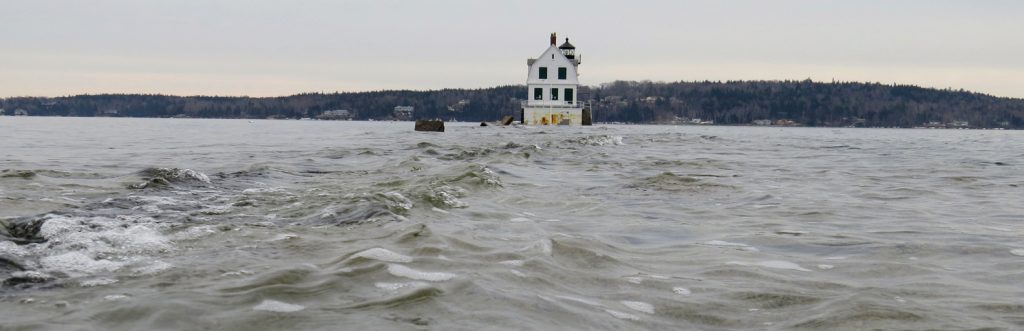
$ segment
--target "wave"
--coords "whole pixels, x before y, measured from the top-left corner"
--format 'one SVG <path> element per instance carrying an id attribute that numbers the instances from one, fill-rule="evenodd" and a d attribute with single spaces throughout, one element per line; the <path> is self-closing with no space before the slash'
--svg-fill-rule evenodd
<path id="1" fill-rule="evenodd" d="M 9 178 L 32 179 L 40 176 L 43 177 L 55 178 L 74 179 L 101 179 L 110 177 L 101 174 L 88 172 L 73 172 L 57 170 L 43 169 L 28 170 L 20 169 L 4 169 L 0 171 L 0 178 Z"/>
<path id="2" fill-rule="evenodd" d="M 564 142 L 582 145 L 598 146 L 615 145 L 624 145 L 623 138 L 622 136 L 600 135 L 593 135 L 589 136 L 568 139 Z"/>
<path id="3" fill-rule="evenodd" d="M 134 189 L 158 188 L 171 186 L 173 184 L 188 184 L 192 185 L 201 184 L 211 184 L 210 178 L 205 174 L 195 170 L 184 168 L 148 168 L 137 173 L 146 180 L 141 183 L 132 184 L 127 187 Z"/>
<path id="4" fill-rule="evenodd" d="M 670 172 L 663 172 L 663 173 L 641 179 L 627 186 L 631 188 L 645 190 L 649 189 L 662 191 L 679 192 L 694 192 L 705 191 L 714 189 L 731 188 L 731 186 L 721 184 L 713 182 L 693 176 L 683 176 Z"/>
<path id="5" fill-rule="evenodd" d="M 5 226 L 7 234 L 14 240 L 0 242 L 0 257 L 7 256 L 14 257 L 0 259 L 30 274 L 11 273 L 13 285 L 21 285 L 38 283 L 61 279 L 84 277 L 127 269 L 130 273 L 145 274 L 156 272 L 169 268 L 169 264 L 153 259 L 159 255 L 175 249 L 169 238 L 160 233 L 162 228 L 156 220 L 150 218 L 124 215 L 114 217 L 47 214 L 40 217 L 22 219 Z"/>

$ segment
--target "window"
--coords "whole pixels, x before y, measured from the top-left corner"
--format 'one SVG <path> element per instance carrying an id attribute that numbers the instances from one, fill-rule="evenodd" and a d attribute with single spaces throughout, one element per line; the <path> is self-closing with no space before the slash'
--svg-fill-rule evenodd
<path id="1" fill-rule="evenodd" d="M 558 79 L 561 80 L 565 80 L 567 75 L 567 68 L 565 67 L 559 67 L 558 70 Z"/>
<path id="2" fill-rule="evenodd" d="M 567 103 L 572 104 L 573 102 L 574 96 L 574 92 L 572 88 L 566 88 L 564 92 L 564 97 L 567 102 Z"/>
<path id="3" fill-rule="evenodd" d="M 551 100 L 559 100 L 558 97 L 558 88 L 551 88 Z"/>
<path id="4" fill-rule="evenodd" d="M 542 88 L 534 88 L 534 100 L 542 100 L 543 92 Z"/>
<path id="5" fill-rule="evenodd" d="M 540 67 L 539 70 L 539 79 L 547 79 L 548 74 L 547 71 L 547 67 Z"/>

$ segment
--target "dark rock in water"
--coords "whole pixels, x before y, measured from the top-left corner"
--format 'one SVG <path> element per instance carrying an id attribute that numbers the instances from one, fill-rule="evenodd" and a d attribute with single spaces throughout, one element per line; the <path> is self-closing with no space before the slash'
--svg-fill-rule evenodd
<path id="1" fill-rule="evenodd" d="M 444 132 L 444 122 L 440 120 L 417 120 L 415 124 L 415 131 L 438 132 Z"/>
<path id="2" fill-rule="evenodd" d="M 21 219 L 3 225 L 3 232 L 0 232 L 0 238 L 6 239 L 18 244 L 36 243 L 45 241 L 39 234 L 40 229 L 45 220 L 43 219 Z"/>
<path id="3" fill-rule="evenodd" d="M 499 121 L 493 122 L 481 122 L 480 125 L 481 127 L 488 126 L 506 126 L 511 125 L 514 120 L 514 117 L 506 115 L 502 117 Z"/>
<path id="4" fill-rule="evenodd" d="M 53 279 L 52 276 L 47 275 L 42 273 L 34 272 L 29 273 L 27 272 L 22 275 L 12 277 L 5 279 L 2 283 L 2 287 L 19 287 L 23 288 L 28 287 L 24 285 L 38 284 L 45 283 Z"/>

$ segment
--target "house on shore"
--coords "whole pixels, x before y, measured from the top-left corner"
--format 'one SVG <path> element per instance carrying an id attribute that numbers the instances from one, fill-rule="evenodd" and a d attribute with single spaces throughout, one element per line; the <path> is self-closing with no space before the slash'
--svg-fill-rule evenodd
<path id="1" fill-rule="evenodd" d="M 323 120 L 349 120 L 353 118 L 353 115 L 351 111 L 346 109 L 339 109 L 335 110 L 327 110 L 320 114 L 317 118 Z"/>

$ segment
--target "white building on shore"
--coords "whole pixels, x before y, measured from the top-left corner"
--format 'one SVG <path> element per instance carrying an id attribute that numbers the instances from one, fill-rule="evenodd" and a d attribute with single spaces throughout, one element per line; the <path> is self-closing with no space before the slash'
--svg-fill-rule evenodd
<path id="1" fill-rule="evenodd" d="M 528 59 L 527 100 L 523 102 L 520 117 L 522 123 L 528 125 L 591 125 L 592 119 L 590 107 L 579 102 L 578 98 L 579 92 L 578 67 L 581 62 L 575 51 L 575 47 L 571 44 L 567 38 L 561 46 L 556 46 L 556 36 L 553 32 L 550 37 L 550 45 L 538 58 Z"/>

